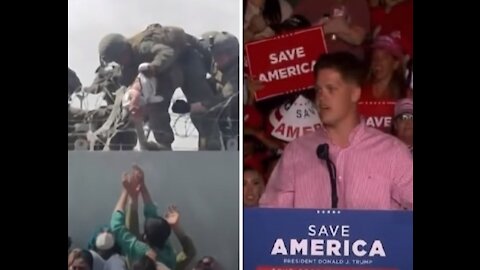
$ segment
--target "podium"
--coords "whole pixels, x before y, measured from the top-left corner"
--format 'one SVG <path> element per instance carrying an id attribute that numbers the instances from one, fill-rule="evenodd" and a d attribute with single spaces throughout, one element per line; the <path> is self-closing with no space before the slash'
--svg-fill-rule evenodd
<path id="1" fill-rule="evenodd" d="M 243 269 L 248 270 L 385 270 L 413 270 L 413 211 L 376 211 L 325 209 L 269 209 L 253 208 L 244 210 L 243 223 Z"/>

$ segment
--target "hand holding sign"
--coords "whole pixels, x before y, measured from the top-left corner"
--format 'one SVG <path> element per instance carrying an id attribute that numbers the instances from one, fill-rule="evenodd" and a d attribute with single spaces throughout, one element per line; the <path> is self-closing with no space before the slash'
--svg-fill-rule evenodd
<path id="1" fill-rule="evenodd" d="M 344 33 L 348 31 L 349 27 L 349 25 L 347 21 L 344 17 L 336 17 L 326 21 L 323 26 L 324 28 L 325 34 L 335 34 Z"/>
<path id="2" fill-rule="evenodd" d="M 250 96 L 255 96 L 255 93 L 259 90 L 260 90 L 264 87 L 261 81 L 260 81 L 256 79 L 248 78 L 247 85 L 248 91 Z"/>
<path id="3" fill-rule="evenodd" d="M 248 28 L 252 33 L 256 34 L 262 32 L 268 26 L 263 17 L 264 16 L 259 15 L 255 15 L 251 20 Z"/>

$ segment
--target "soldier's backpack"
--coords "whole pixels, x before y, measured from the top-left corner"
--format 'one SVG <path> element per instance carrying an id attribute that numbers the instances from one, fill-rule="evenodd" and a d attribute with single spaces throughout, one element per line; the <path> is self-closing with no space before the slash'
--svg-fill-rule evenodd
<path id="1" fill-rule="evenodd" d="M 158 24 L 152 24 L 143 31 L 139 33 L 133 37 L 129 40 L 134 48 L 138 48 L 142 42 L 151 41 L 155 43 L 163 44 L 173 48 L 180 51 L 186 47 L 188 42 L 187 35 L 182 28 L 170 26 L 162 26 Z"/>

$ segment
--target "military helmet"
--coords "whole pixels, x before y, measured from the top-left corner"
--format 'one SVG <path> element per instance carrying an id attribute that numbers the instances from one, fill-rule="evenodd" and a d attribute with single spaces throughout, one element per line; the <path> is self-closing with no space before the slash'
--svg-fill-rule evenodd
<path id="1" fill-rule="evenodd" d="M 210 49 L 213 53 L 227 53 L 234 56 L 239 56 L 239 42 L 237 38 L 233 35 L 227 32 L 210 31 L 202 34 L 201 42 L 208 42 Z"/>
<path id="2" fill-rule="evenodd" d="M 210 31 L 205 33 L 204 33 L 200 36 L 199 41 L 199 42 L 203 47 L 208 49 L 209 50 L 212 48 L 214 39 L 215 36 L 221 32 L 215 31 Z"/>
<path id="3" fill-rule="evenodd" d="M 212 45 L 214 37 L 217 35 L 221 33 L 222 32 L 216 31 L 209 31 L 202 34 L 199 40 L 202 42 L 209 43 L 209 45 Z"/>
<path id="4" fill-rule="evenodd" d="M 112 33 L 114 34 L 109 34 L 102 39 L 99 44 L 99 53 L 100 57 L 103 61 L 107 63 L 112 61 L 119 62 L 121 58 L 122 54 L 130 48 L 130 44 L 128 42 L 127 38 L 120 34 Z"/>

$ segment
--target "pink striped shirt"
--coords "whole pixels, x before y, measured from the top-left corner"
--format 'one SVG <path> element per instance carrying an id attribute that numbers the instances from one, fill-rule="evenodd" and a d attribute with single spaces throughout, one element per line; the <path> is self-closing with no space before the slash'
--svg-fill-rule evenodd
<path id="1" fill-rule="evenodd" d="M 331 190 L 329 174 L 325 161 L 319 159 L 316 154 L 317 146 L 323 143 L 328 143 L 330 150 L 330 158 L 336 164 L 337 177 L 338 209 L 360 209 L 383 210 L 413 209 L 413 159 L 407 146 L 396 138 L 375 129 L 366 126 L 363 120 L 352 132 L 349 138 L 350 145 L 344 149 L 332 144 L 324 130 L 320 130 L 306 135 L 292 142 L 286 147 L 281 159 L 272 173 L 265 191 L 260 200 L 260 207 L 297 208 L 331 208 Z"/>

